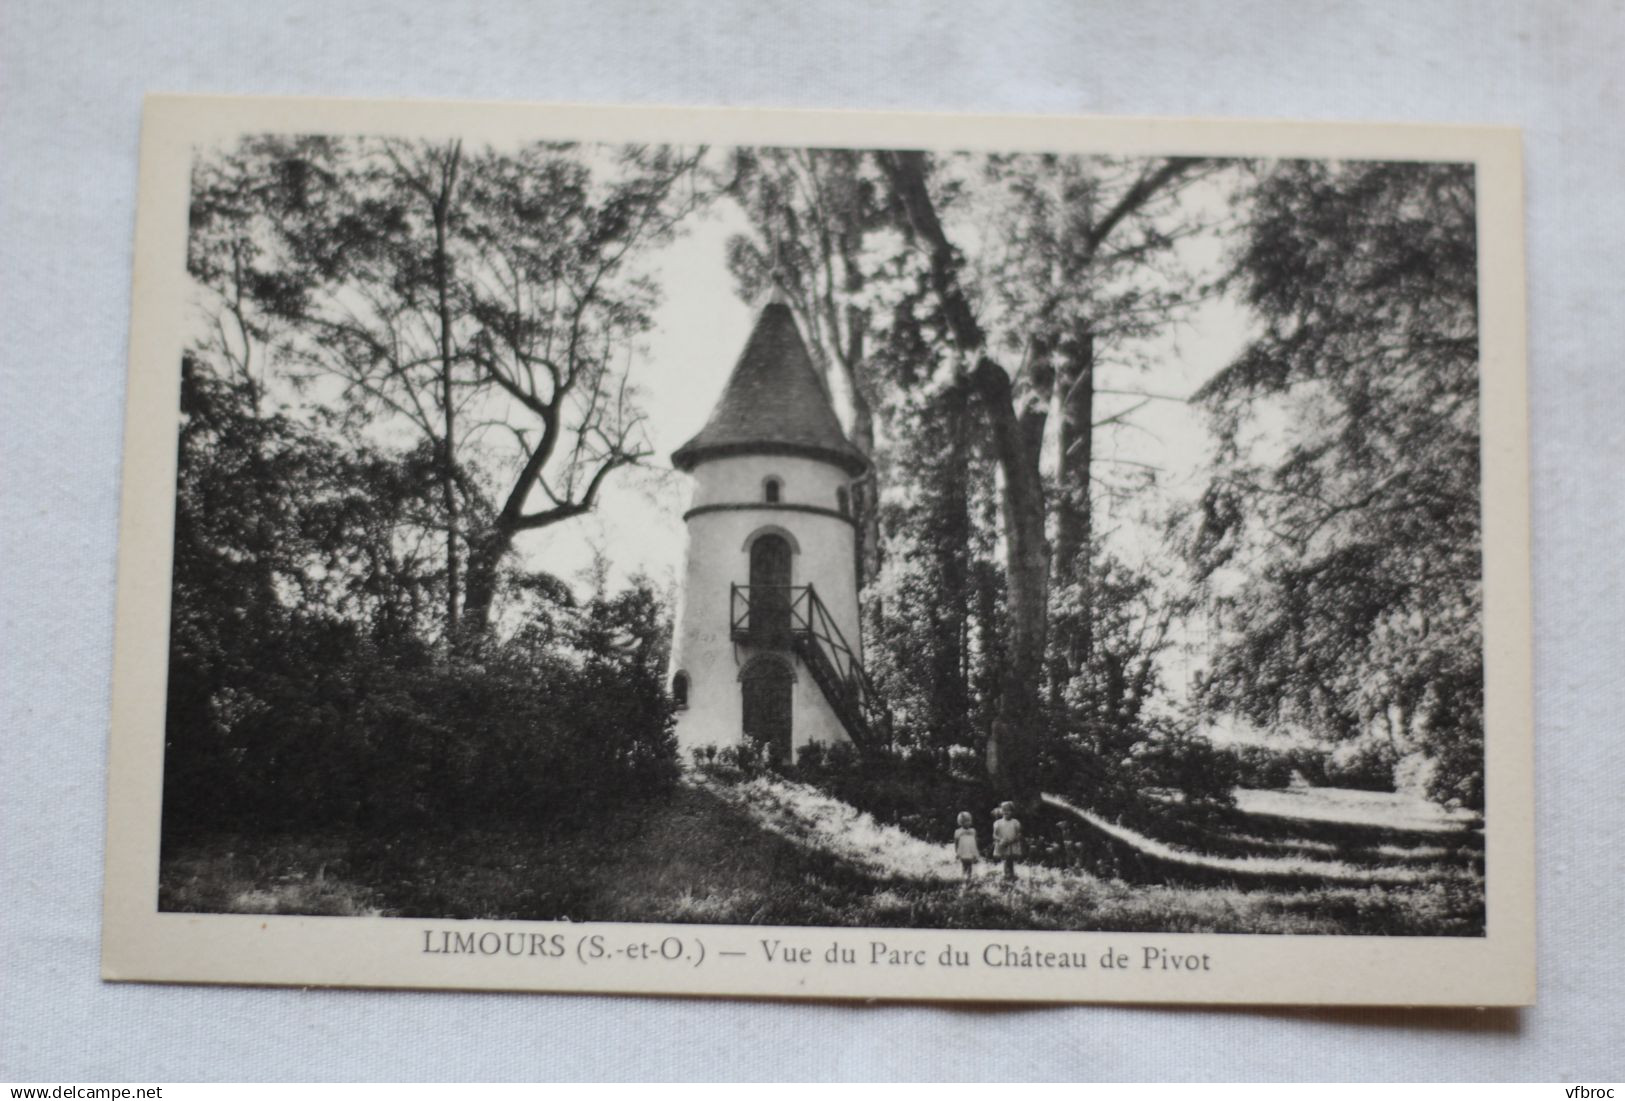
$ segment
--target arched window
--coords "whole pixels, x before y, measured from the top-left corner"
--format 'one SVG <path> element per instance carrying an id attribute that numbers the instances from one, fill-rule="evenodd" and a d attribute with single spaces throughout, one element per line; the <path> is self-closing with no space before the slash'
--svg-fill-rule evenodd
<path id="1" fill-rule="evenodd" d="M 752 531 L 745 539 L 741 545 L 741 552 L 750 553 L 758 540 L 770 535 L 780 536 L 788 545 L 792 555 L 798 555 L 802 553 L 799 543 L 793 533 L 781 526 L 774 524 L 766 524 Z"/>
<path id="2" fill-rule="evenodd" d="M 678 671 L 673 677 L 671 691 L 674 704 L 677 709 L 683 709 L 687 708 L 689 701 L 690 682 L 689 675 L 684 671 Z"/>
<path id="3" fill-rule="evenodd" d="M 749 561 L 749 628 L 752 639 L 761 645 L 777 645 L 788 640 L 791 626 L 793 594 L 791 588 L 791 544 L 784 536 L 765 532 L 751 542 Z"/>
<path id="4" fill-rule="evenodd" d="M 780 503 L 782 484 L 778 477 L 768 477 L 763 483 L 765 503 Z"/>
<path id="5" fill-rule="evenodd" d="M 850 497 L 849 490 L 843 486 L 837 488 L 837 508 L 841 515 L 846 516 L 850 514 Z"/>

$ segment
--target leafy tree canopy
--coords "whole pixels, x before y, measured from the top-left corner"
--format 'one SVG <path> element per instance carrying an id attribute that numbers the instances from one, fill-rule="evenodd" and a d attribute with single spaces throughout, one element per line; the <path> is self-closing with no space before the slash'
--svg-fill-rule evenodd
<path id="1" fill-rule="evenodd" d="M 1236 256 L 1235 279 L 1262 326 L 1257 339 L 1198 395 L 1214 413 L 1219 458 L 1190 541 L 1191 558 L 1213 595 L 1222 635 L 1206 687 L 1206 702 L 1260 723 L 1295 722 L 1334 740 L 1382 734 L 1407 751 L 1420 750 L 1433 762 L 1432 794 L 1476 806 L 1482 802 L 1482 705 L 1478 358 L 1474 189 L 1469 165 L 1285 162 L 1261 169 L 1245 198 L 1251 216 Z"/>

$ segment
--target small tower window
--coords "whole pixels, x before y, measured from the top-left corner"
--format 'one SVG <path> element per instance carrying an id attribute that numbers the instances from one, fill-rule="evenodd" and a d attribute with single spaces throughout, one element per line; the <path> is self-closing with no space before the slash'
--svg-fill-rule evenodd
<path id="1" fill-rule="evenodd" d="M 766 503 L 775 504 L 780 502 L 782 483 L 778 477 L 770 477 L 764 480 L 764 499 Z"/>
<path id="2" fill-rule="evenodd" d="M 837 488 L 837 508 L 841 515 L 846 516 L 850 514 L 850 497 L 849 490 L 843 486 Z"/>
<path id="3" fill-rule="evenodd" d="M 677 709 L 684 709 L 688 707 L 690 686 L 689 675 L 684 671 L 679 671 L 673 676 L 672 685 L 672 696 L 674 704 Z"/>

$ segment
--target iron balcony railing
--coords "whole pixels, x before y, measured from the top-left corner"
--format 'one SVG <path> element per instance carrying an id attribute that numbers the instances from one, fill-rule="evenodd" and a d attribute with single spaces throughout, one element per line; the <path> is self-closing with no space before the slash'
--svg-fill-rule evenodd
<path id="1" fill-rule="evenodd" d="M 812 586 L 731 585 L 730 632 L 734 641 L 756 646 L 792 648 L 802 656 L 856 740 L 873 744 L 873 725 L 889 726 L 886 713 L 862 664 L 860 655 L 852 648 Z"/>

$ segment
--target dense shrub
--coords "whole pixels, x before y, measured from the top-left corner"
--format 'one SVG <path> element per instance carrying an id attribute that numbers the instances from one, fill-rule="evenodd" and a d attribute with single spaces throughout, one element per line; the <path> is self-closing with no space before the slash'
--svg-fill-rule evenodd
<path id="1" fill-rule="evenodd" d="M 1124 802 L 1137 800 L 1139 794 L 1122 782 L 1108 762 L 1108 755 L 1091 739 L 1073 736 L 1052 738 L 1042 747 L 1041 764 L 1041 782 L 1044 789 L 1057 793 L 1083 805 L 1107 814 L 1118 812 Z"/>
<path id="2" fill-rule="evenodd" d="M 1340 745 L 1331 751 L 1326 760 L 1325 779 L 1328 786 L 1382 792 L 1393 792 L 1399 756 L 1393 744 L 1387 738 L 1373 737 Z"/>
<path id="3" fill-rule="evenodd" d="M 1227 751 L 1232 759 L 1239 785 L 1247 788 L 1264 789 L 1284 789 L 1291 785 L 1295 770 L 1293 760 L 1288 752 L 1262 745 L 1248 744 L 1233 746 Z"/>
<path id="4" fill-rule="evenodd" d="M 512 638 L 454 647 L 435 637 L 426 608 L 436 580 L 395 557 L 399 518 L 423 498 L 415 455 L 393 458 L 320 436 L 279 416 L 257 414 L 248 385 L 221 381 L 188 361 L 183 377 L 164 777 L 165 834 L 218 830 L 262 831 L 327 827 L 389 830 L 409 825 L 552 824 L 601 818 L 627 802 L 668 789 L 677 776 L 670 705 L 664 693 L 665 609 L 646 583 L 612 595 L 601 590 L 579 605 L 561 585 L 532 584 L 541 594 Z"/>
<path id="5" fill-rule="evenodd" d="M 1283 750 L 1255 744 L 1232 747 L 1228 750 L 1241 786 L 1252 788 L 1282 789 L 1297 781 L 1319 787 L 1324 786 L 1386 792 L 1396 791 L 1400 757 L 1389 740 L 1380 736 L 1344 743 L 1332 748 L 1298 746 Z"/>
<path id="6" fill-rule="evenodd" d="M 1292 767 L 1295 781 L 1300 780 L 1307 785 L 1317 787 L 1329 786 L 1328 771 L 1329 751 L 1323 748 L 1308 746 L 1300 746 L 1288 751 L 1287 755 Z"/>
<path id="7" fill-rule="evenodd" d="M 1214 746 L 1208 738 L 1192 730 L 1168 725 L 1154 727 L 1150 736 L 1136 745 L 1124 765 L 1125 777 L 1138 787 L 1177 792 L 1186 804 L 1229 806 L 1234 804 L 1234 792 L 1239 776 L 1234 757 Z"/>
<path id="8" fill-rule="evenodd" d="M 852 771 L 858 767 L 861 759 L 856 749 L 851 743 L 841 742 L 831 745 L 825 753 L 824 764 L 829 770 L 839 773 Z"/>
<path id="9" fill-rule="evenodd" d="M 827 746 L 822 742 L 817 740 L 804 744 L 797 753 L 797 771 L 817 772 L 823 769 L 825 763 Z"/>
<path id="10" fill-rule="evenodd" d="M 728 778 L 753 778 L 768 772 L 775 760 L 758 743 L 746 741 L 739 744 L 722 748 L 716 755 L 714 768 L 722 775 Z"/>
<path id="11" fill-rule="evenodd" d="M 690 752 L 694 764 L 705 775 L 731 782 L 772 774 L 813 781 L 833 775 L 850 773 L 859 769 L 863 760 L 849 743 L 828 744 L 817 741 L 806 743 L 796 751 L 794 764 L 773 747 L 748 740 L 718 749 L 714 744 L 696 747 Z"/>
<path id="12" fill-rule="evenodd" d="M 600 660 L 535 662 L 504 655 L 479 664 L 444 661 L 402 663 L 359 648 L 300 679 L 274 675 L 222 693 L 212 717 L 200 727 L 172 715 L 166 764 L 166 829 L 276 829 L 327 825 L 375 829 L 417 825 L 518 824 L 536 826 L 602 818 L 626 803 L 669 790 L 677 775 L 672 723 L 657 679 L 639 686 L 637 678 Z"/>
<path id="13" fill-rule="evenodd" d="M 1044 754 L 1044 780 L 1046 787 L 1108 817 L 1133 820 L 1153 811 L 1171 796 L 1190 806 L 1224 807 L 1234 804 L 1233 790 L 1241 779 L 1235 753 L 1215 747 L 1208 738 L 1186 727 L 1159 720 L 1143 720 L 1130 733 L 1114 726 L 1109 736 L 1088 729 L 1052 739 Z"/>

